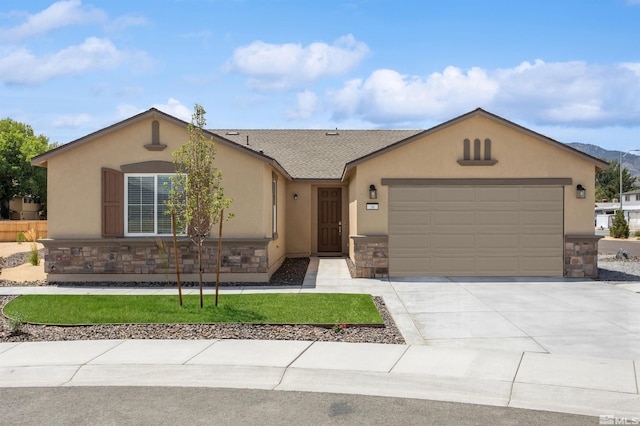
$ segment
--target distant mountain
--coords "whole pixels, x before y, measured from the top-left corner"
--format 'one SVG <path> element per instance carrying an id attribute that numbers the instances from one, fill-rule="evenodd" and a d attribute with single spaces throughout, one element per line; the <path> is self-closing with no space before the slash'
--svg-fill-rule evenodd
<path id="1" fill-rule="evenodd" d="M 622 165 L 627 168 L 632 176 L 640 177 L 640 156 L 630 153 L 626 153 L 615 150 L 606 150 L 596 145 L 573 142 L 566 145 L 597 158 L 603 159 L 607 161 L 615 160 L 620 161 L 620 155 L 623 155 Z"/>

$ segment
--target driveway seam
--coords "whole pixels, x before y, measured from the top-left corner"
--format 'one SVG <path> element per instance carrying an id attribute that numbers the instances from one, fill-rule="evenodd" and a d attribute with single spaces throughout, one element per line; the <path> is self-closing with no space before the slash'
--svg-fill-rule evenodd
<path id="1" fill-rule="evenodd" d="M 510 407 L 513 395 L 513 391 L 518 374 L 524 358 L 525 353 L 523 352 L 522 351 L 519 362 L 513 377 L 511 381 L 511 385 L 509 393 L 509 398 L 507 403 L 507 407 Z"/>

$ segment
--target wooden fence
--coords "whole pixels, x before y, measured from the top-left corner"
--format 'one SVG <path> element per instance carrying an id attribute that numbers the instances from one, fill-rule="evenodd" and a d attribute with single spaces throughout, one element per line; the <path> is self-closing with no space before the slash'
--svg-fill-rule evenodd
<path id="1" fill-rule="evenodd" d="M 25 233 L 31 229 L 35 230 L 38 239 L 47 238 L 48 229 L 46 220 L 4 220 L 0 222 L 0 242 L 16 242 L 18 233 Z"/>

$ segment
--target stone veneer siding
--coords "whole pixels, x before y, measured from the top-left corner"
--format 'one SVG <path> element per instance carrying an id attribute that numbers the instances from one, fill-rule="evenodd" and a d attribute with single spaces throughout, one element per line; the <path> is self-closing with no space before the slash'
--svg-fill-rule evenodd
<path id="1" fill-rule="evenodd" d="M 601 237 L 593 235 L 566 235 L 565 239 L 564 254 L 564 277 L 597 278 L 598 274 L 597 256 L 598 250 L 598 242 Z M 354 252 L 355 278 L 371 278 L 388 274 L 389 263 L 388 258 L 388 236 L 352 236 Z"/>
<path id="2" fill-rule="evenodd" d="M 564 256 L 564 277 L 587 278 L 598 278 L 598 266 L 597 262 L 598 256 L 598 240 L 603 237 L 592 235 L 565 235 Z"/>
<path id="3" fill-rule="evenodd" d="M 82 240 L 41 240 L 45 247 L 44 263 L 45 271 L 50 274 L 50 279 L 58 274 L 175 274 L 175 257 L 172 238 L 153 238 Z M 223 240 L 222 251 L 221 273 L 266 273 L 268 269 L 267 241 L 245 241 Z M 178 245 L 181 273 L 198 273 L 198 256 L 197 247 L 190 241 L 180 241 Z M 203 247 L 203 273 L 216 273 L 217 240 L 208 240 Z"/>
<path id="4" fill-rule="evenodd" d="M 357 235 L 349 237 L 353 240 L 354 254 L 355 278 L 371 278 L 383 276 L 388 276 L 389 269 L 388 250 L 388 236 L 365 236 Z"/>

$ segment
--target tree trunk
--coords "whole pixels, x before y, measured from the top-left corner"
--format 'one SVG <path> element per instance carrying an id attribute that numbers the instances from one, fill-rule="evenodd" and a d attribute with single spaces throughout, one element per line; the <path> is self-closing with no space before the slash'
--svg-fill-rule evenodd
<path id="1" fill-rule="evenodd" d="M 218 242 L 217 255 L 216 280 L 215 301 L 215 305 L 217 308 L 218 304 L 219 279 L 220 272 L 221 262 L 221 256 L 222 234 L 222 229 L 224 214 L 224 210 L 222 208 L 219 220 L 220 221 L 219 228 Z"/>
<path id="2" fill-rule="evenodd" d="M 202 246 L 203 242 L 199 241 L 198 245 L 198 249 L 199 271 L 199 279 L 200 301 L 200 306 L 202 309 L 203 305 L 203 292 L 202 261 Z"/>
<path id="3" fill-rule="evenodd" d="M 177 284 L 179 295 L 179 305 L 183 307 L 183 302 L 181 285 L 179 263 L 179 256 L 177 242 L 177 235 L 175 217 L 175 210 L 172 209 L 171 213 L 173 234 L 174 248 L 175 260 L 175 264 L 177 280 Z"/>

